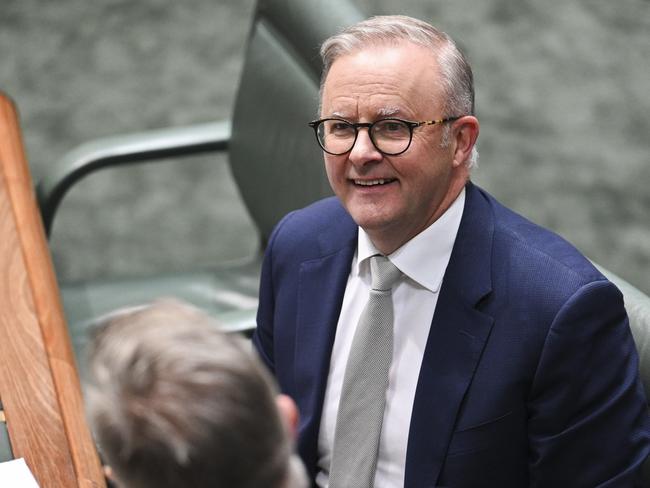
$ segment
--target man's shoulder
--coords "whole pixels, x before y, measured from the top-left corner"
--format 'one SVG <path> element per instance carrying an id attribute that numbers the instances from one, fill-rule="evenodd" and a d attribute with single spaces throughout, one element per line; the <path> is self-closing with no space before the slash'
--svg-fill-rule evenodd
<path id="1" fill-rule="evenodd" d="M 314 224 L 318 226 L 327 225 L 331 223 L 332 219 L 345 218 L 352 220 L 348 213 L 342 205 L 338 198 L 333 196 L 316 201 L 305 207 L 294 211 L 289 214 L 294 222 L 304 224 Z"/>
<path id="2" fill-rule="evenodd" d="M 303 254 L 307 250 L 313 250 L 322 249 L 326 252 L 356 238 L 357 228 L 356 224 L 336 197 L 330 197 L 315 202 L 304 208 L 290 212 L 276 226 L 271 237 L 271 244 L 275 247 L 279 247 L 289 252 L 299 252 Z"/>
<path id="3" fill-rule="evenodd" d="M 533 222 L 503 205 L 486 192 L 481 190 L 489 202 L 494 216 L 494 241 L 493 258 L 511 264 L 511 266 L 525 271 L 531 279 L 535 275 L 548 277 L 540 282 L 550 282 L 561 279 L 563 282 L 555 282 L 555 286 L 562 288 L 563 284 L 577 286 L 593 281 L 606 279 L 585 256 L 572 244 L 563 237 L 552 231 Z"/>
<path id="4" fill-rule="evenodd" d="M 335 232 L 344 232 L 352 229 L 356 229 L 356 225 L 352 220 L 348 213 L 336 197 L 329 197 L 317 201 L 303 208 L 291 212 L 285 216 L 277 226 L 277 230 L 284 232 L 291 231 L 292 235 L 303 235 L 308 238 L 313 237 L 324 231 Z"/>

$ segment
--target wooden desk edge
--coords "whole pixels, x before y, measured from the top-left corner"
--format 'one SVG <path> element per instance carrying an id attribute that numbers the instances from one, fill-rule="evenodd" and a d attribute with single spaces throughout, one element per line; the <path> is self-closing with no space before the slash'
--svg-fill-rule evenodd
<path id="1" fill-rule="evenodd" d="M 7 96 L 0 92 L 0 123 L 5 128 L 0 130 L 0 136 L 8 135 L 0 144 L 0 177 L 5 180 L 16 222 L 21 222 L 18 229 L 21 248 L 29 276 L 29 283 L 33 295 L 36 315 L 41 328 L 43 342 L 49 361 L 52 378 L 79 486 L 105 487 L 103 474 L 91 434 L 86 423 L 80 384 L 70 340 L 58 292 L 58 287 L 32 184 L 30 172 L 25 157 L 16 109 L 13 103 Z"/>

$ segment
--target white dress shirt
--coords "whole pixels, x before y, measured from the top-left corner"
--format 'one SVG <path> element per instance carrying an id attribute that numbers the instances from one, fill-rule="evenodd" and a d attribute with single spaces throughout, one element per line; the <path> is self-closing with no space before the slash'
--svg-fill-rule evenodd
<path id="1" fill-rule="evenodd" d="M 389 375 L 389 382 L 375 478 L 375 488 L 403 487 L 407 445 L 412 409 L 424 351 L 444 274 L 449 261 L 464 209 L 465 193 L 464 189 L 445 213 L 426 229 L 388 256 L 393 263 L 404 275 L 393 288 L 394 328 L 393 358 Z M 339 318 L 332 353 L 318 441 L 318 473 L 316 478 L 317 486 L 327 488 L 339 401 L 347 360 L 358 321 L 368 299 L 371 281 L 368 257 L 379 253 L 364 230 L 359 228 L 357 250 L 353 259 Z"/>

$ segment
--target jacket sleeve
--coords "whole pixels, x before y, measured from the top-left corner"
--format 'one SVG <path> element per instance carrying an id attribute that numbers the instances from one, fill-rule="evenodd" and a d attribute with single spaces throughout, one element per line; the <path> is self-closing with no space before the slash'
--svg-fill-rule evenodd
<path id="1" fill-rule="evenodd" d="M 583 487 L 628 487 L 639 486 L 640 468 L 649 452 L 649 431 L 648 408 L 638 373 L 638 360 L 621 294 L 609 281 L 601 280 L 582 286 L 568 299 L 556 316 L 548 332 L 533 383 L 529 399 L 529 465 L 531 486 L 539 487 L 560 486 Z"/>
<path id="2" fill-rule="evenodd" d="M 273 275 L 273 255 L 274 251 L 278 246 L 278 237 L 284 224 L 288 221 L 292 214 L 292 212 L 283 218 L 278 224 L 272 233 L 265 251 L 260 280 L 259 297 L 259 302 L 257 316 L 257 325 L 252 340 L 254 348 L 256 349 L 262 362 L 268 367 L 273 374 L 275 373 L 274 360 L 274 326 L 275 304 L 275 295 Z"/>

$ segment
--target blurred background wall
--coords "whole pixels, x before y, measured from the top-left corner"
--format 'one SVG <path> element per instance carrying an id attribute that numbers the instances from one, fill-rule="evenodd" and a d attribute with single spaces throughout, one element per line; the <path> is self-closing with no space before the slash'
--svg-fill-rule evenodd
<path id="1" fill-rule="evenodd" d="M 367 14 L 406 13 L 429 21 L 454 36 L 472 62 L 477 90 L 477 112 L 481 122 L 480 165 L 473 178 L 509 206 L 566 237 L 590 257 L 650 293 L 650 0 L 481 0 L 355 0 Z M 0 86 L 19 106 L 28 156 L 36 180 L 50 164 L 80 143 L 99 137 L 214 120 L 230 116 L 254 1 L 190 0 L 179 2 L 160 0 L 71 0 L 48 2 L 41 0 L 2 0 L 0 11 Z M 114 276 L 137 275 L 207 266 L 218 261 L 243 259 L 255 252 L 254 229 L 234 187 L 225 158 L 211 157 L 103 171 L 84 180 L 64 200 L 52 234 L 53 257 L 60 279 L 67 281 Z M 306 127 L 304 137 L 313 137 Z"/>

